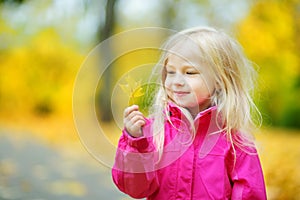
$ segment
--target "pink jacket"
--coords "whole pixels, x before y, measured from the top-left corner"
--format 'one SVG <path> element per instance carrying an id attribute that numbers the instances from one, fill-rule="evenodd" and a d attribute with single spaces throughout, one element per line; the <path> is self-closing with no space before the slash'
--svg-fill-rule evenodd
<path id="1" fill-rule="evenodd" d="M 169 121 L 165 123 L 165 142 L 163 156 L 157 164 L 157 153 L 155 150 L 151 134 L 151 121 L 147 119 L 147 123 L 143 128 L 144 137 L 138 138 L 133 138 L 124 130 L 119 142 L 112 173 L 113 181 L 120 190 L 134 198 L 143 198 L 147 197 L 148 200 L 186 200 L 193 199 L 197 200 L 202 199 L 206 200 L 211 199 L 226 199 L 261 200 L 266 199 L 266 194 L 264 180 L 260 163 L 256 150 L 248 148 L 248 150 L 244 151 L 236 147 L 236 160 L 231 145 L 226 138 L 225 134 L 221 132 L 213 134 L 216 130 L 216 124 L 214 123 L 216 107 L 212 107 L 199 113 L 195 120 L 195 125 L 199 125 L 195 139 L 189 143 L 190 136 L 189 129 L 183 115 L 175 105 L 169 106 L 172 125 Z"/>

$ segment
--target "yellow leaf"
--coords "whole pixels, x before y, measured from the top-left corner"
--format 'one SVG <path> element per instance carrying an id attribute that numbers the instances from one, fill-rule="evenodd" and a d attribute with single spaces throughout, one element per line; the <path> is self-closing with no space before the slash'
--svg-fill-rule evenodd
<path id="1" fill-rule="evenodd" d="M 126 83 L 124 84 L 119 84 L 119 85 L 124 92 L 131 98 L 134 98 L 139 97 L 144 95 L 143 89 L 141 85 L 141 81 L 135 81 L 132 77 L 128 75 L 125 79 Z"/>
<path id="2" fill-rule="evenodd" d="M 140 87 L 139 88 L 135 90 L 132 94 L 132 98 L 135 98 L 140 97 L 144 95 L 143 89 L 144 88 Z"/>

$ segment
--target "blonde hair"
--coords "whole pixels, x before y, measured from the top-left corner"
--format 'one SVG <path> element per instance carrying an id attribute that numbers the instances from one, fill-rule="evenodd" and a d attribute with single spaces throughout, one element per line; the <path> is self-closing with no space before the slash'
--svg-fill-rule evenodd
<path id="1" fill-rule="evenodd" d="M 252 132 L 257 123 L 261 121 L 261 115 L 254 103 L 251 95 L 254 85 L 256 73 L 251 62 L 245 56 L 241 47 L 238 42 L 223 32 L 207 27 L 196 27 L 179 32 L 170 38 L 162 47 L 163 52 L 160 61 L 152 73 L 160 75 L 158 81 L 160 85 L 150 112 L 154 120 L 153 127 L 154 137 L 154 142 L 159 153 L 159 158 L 161 157 L 164 146 L 164 125 L 166 120 L 170 121 L 169 116 L 165 113 L 168 113 L 168 103 L 169 99 L 164 88 L 164 83 L 166 75 L 164 69 L 166 60 L 168 56 L 168 51 L 178 43 L 188 39 L 193 41 L 197 46 L 201 53 L 200 58 L 208 67 L 215 81 L 215 89 L 211 97 L 211 105 L 217 105 L 217 119 L 221 119 L 218 123 L 222 131 L 224 131 L 233 148 L 234 154 L 236 146 L 243 149 L 254 146 Z M 192 138 L 194 138 L 196 133 L 192 117 L 188 110 L 179 107 L 185 116 L 189 119 L 191 127 Z M 253 121 L 256 117 L 259 121 Z"/>

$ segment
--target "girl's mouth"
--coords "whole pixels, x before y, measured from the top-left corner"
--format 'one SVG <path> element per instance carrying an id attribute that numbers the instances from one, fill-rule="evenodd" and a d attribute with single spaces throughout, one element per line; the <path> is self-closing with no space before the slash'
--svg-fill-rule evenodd
<path id="1" fill-rule="evenodd" d="M 189 94 L 189 92 L 181 91 L 173 91 L 174 95 L 179 96 L 179 97 L 184 96 L 188 94 Z"/>

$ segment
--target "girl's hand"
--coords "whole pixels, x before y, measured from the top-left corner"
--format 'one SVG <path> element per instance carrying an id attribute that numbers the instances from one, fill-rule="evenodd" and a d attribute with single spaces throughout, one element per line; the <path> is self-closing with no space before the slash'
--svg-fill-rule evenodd
<path id="1" fill-rule="evenodd" d="M 143 115 L 138 109 L 139 109 L 137 105 L 133 105 L 129 107 L 127 107 L 124 111 L 124 125 L 127 132 L 133 137 L 139 137 L 143 136 L 142 130 L 142 126 L 144 126 L 146 122 Z"/>

